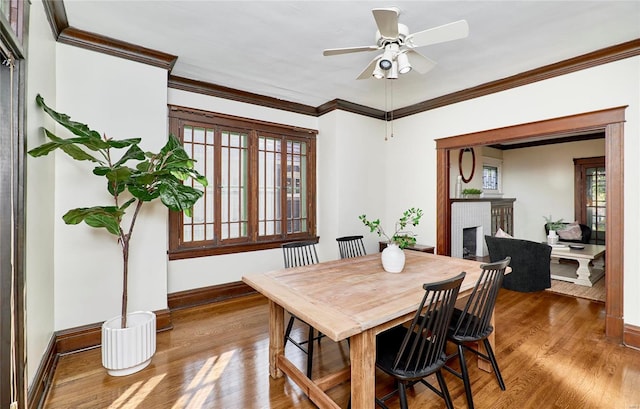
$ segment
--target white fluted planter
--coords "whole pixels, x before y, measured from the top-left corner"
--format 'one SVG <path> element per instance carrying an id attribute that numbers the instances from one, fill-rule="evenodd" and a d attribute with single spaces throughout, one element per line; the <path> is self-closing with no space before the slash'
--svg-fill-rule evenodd
<path id="1" fill-rule="evenodd" d="M 102 363 L 111 376 L 125 376 L 139 371 L 148 366 L 156 350 L 156 317 L 153 312 L 145 311 L 128 313 L 127 318 L 127 328 L 121 329 L 121 316 L 105 321 L 102 327 Z"/>
<path id="2" fill-rule="evenodd" d="M 381 258 L 382 264 L 385 271 L 392 273 L 397 273 L 401 272 L 404 266 L 405 262 L 405 255 L 403 250 L 399 248 L 398 244 L 393 243 L 389 243 L 386 248 L 382 251 Z"/>

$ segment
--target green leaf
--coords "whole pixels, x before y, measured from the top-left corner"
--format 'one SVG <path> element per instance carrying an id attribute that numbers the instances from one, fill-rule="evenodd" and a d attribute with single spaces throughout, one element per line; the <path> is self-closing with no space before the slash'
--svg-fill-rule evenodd
<path id="1" fill-rule="evenodd" d="M 112 234 L 120 236 L 120 228 L 119 223 L 125 212 L 114 206 L 95 206 L 97 207 L 85 208 L 78 208 L 70 210 L 63 216 L 64 223 L 72 225 L 81 223 L 83 221 L 90 226 L 96 228 L 105 228 Z"/>
<path id="2" fill-rule="evenodd" d="M 137 200 L 136 198 L 131 198 L 121 206 L 120 205 L 120 210 L 124 212 L 129 206 Z"/>
<path id="3" fill-rule="evenodd" d="M 160 193 L 160 198 L 165 206 L 174 211 L 189 211 L 195 203 L 203 194 L 203 192 L 181 183 L 175 179 L 171 178 L 163 178 L 160 182 L 158 189 Z"/>
<path id="4" fill-rule="evenodd" d="M 101 161 L 75 145 L 73 141 L 69 139 L 63 139 L 58 137 L 46 129 L 44 129 L 45 134 L 51 141 L 33 149 L 28 152 L 31 156 L 36 157 L 47 155 L 54 150 L 59 148 L 62 150 L 74 159 L 81 161 L 86 160 L 99 163 L 103 163 Z"/>
<path id="5" fill-rule="evenodd" d="M 46 105 L 43 98 L 38 94 L 36 98 L 37 103 L 50 117 L 76 135 L 81 136 L 97 139 L 102 139 L 99 133 L 95 131 L 90 129 L 87 125 L 77 122 L 71 121 L 69 116 L 65 114 L 59 113 L 52 109 Z"/>
<path id="6" fill-rule="evenodd" d="M 111 139 L 107 140 L 107 143 L 110 147 L 119 149 L 122 148 L 129 146 L 133 146 L 138 144 L 141 142 L 141 138 L 131 138 L 129 139 L 117 140 Z"/>
<path id="7" fill-rule="evenodd" d="M 127 187 L 128 190 L 135 198 L 144 202 L 148 202 L 153 200 L 157 198 L 160 194 L 157 189 L 149 190 L 145 185 L 135 184 L 129 184 Z"/>
<path id="8" fill-rule="evenodd" d="M 129 160 L 137 160 L 142 161 L 146 158 L 144 152 L 140 149 L 137 144 L 131 146 L 127 151 L 113 166 L 120 166 Z"/>
<path id="9" fill-rule="evenodd" d="M 116 196 L 123 192 L 127 186 L 127 184 L 123 181 L 115 182 L 111 181 L 107 181 L 107 189 L 110 194 L 115 197 Z"/>

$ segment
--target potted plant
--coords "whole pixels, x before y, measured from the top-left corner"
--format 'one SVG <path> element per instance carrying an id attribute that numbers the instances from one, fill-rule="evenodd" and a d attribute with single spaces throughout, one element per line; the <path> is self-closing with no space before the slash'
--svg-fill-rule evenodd
<path id="1" fill-rule="evenodd" d="M 89 161 L 95 164 L 92 174 L 105 178 L 107 190 L 113 201 L 110 205 L 71 209 L 63 216 L 63 220 L 69 225 L 84 222 L 91 227 L 104 229 L 116 237 L 121 249 L 123 290 L 122 294 L 121 315 L 104 323 L 102 333 L 103 364 L 112 375 L 123 375 L 135 372 L 147 366 L 155 350 L 155 316 L 154 312 L 127 313 L 128 298 L 127 289 L 129 269 L 130 242 L 137 218 L 144 204 L 159 199 L 169 209 L 191 215 L 192 206 L 204 193 L 183 182 L 193 180 L 203 186 L 207 186 L 207 180 L 194 169 L 194 161 L 188 156 L 175 136 L 169 135 L 168 141 L 157 153 L 145 152 L 139 147 L 140 138 L 117 140 L 103 136 L 82 123 L 71 121 L 69 116 L 55 111 L 46 105 L 42 97 L 38 95 L 35 101 L 51 118 L 75 135 L 69 138 L 62 138 L 44 128 L 45 135 L 50 141 L 27 152 L 34 157 L 43 156 L 59 149 L 77 161 Z M 127 334 L 136 333 L 137 345 L 127 345 Z M 115 150 L 128 148 L 119 158 Z M 140 347 L 140 351 L 128 350 Z"/>
<path id="2" fill-rule="evenodd" d="M 463 190 L 462 191 L 463 197 L 466 198 L 479 198 L 482 192 L 480 189 L 474 188 L 467 188 Z"/>
<path id="3" fill-rule="evenodd" d="M 368 220 L 365 214 L 360 215 L 359 218 L 370 230 L 370 232 L 376 232 L 380 237 L 385 236 L 387 243 L 387 247 L 383 250 L 381 259 L 385 271 L 390 272 L 399 272 L 403 270 L 405 259 L 403 249 L 416 243 L 416 236 L 413 232 L 404 230 L 407 225 L 417 226 L 423 214 L 422 210 L 418 208 L 410 208 L 405 211 L 395 224 L 395 230 L 392 236 L 388 236 L 384 231 L 380 224 L 380 218 L 372 221 Z"/>
<path id="4" fill-rule="evenodd" d="M 549 230 L 547 238 L 548 245 L 553 245 L 558 244 L 559 238 L 557 234 L 557 230 L 562 230 L 565 228 L 565 224 L 563 222 L 563 218 L 556 221 L 553 221 L 551 214 L 549 217 L 543 216 L 546 222 L 546 226 Z"/>

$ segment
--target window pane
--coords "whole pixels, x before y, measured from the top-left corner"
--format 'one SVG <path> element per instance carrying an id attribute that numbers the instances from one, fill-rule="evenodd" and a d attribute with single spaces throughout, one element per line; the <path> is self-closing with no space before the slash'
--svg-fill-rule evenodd
<path id="1" fill-rule="evenodd" d="M 247 183 L 248 169 L 248 134 L 228 131 L 222 131 L 221 158 L 222 164 L 221 175 L 221 240 L 247 237 L 246 223 L 248 218 L 248 187 Z"/>
<path id="2" fill-rule="evenodd" d="M 287 190 L 287 233 L 307 232 L 307 218 L 306 209 L 307 195 L 306 184 L 307 180 L 306 169 L 306 143 L 299 141 L 287 141 Z"/>
<path id="3" fill-rule="evenodd" d="M 214 191 L 211 185 L 214 181 L 213 176 L 214 160 L 213 153 L 213 146 L 206 144 L 207 140 L 213 142 L 213 130 L 185 125 L 182 131 L 183 146 L 188 155 L 195 160 L 194 166 L 197 171 L 206 177 L 211 184 L 205 188 L 203 197 L 195 203 L 193 210 L 193 217 L 183 216 L 183 242 L 191 242 L 209 240 L 213 240 L 214 212 Z M 198 189 L 202 189 L 201 185 L 190 180 L 185 182 Z"/>
<path id="4" fill-rule="evenodd" d="M 266 236 L 280 233 L 280 228 L 276 229 L 276 225 L 279 226 L 281 222 L 280 218 L 281 184 L 280 180 L 281 176 L 281 141 L 270 137 L 259 136 L 258 169 L 258 195 L 259 199 L 258 208 L 259 236 Z"/>
<path id="5" fill-rule="evenodd" d="M 498 190 L 498 168 L 496 167 L 484 165 L 483 168 L 483 190 Z"/>

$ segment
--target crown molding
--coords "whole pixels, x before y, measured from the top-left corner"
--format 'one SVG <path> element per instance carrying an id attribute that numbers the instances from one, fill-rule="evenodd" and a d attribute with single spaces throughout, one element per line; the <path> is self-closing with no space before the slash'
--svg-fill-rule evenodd
<path id="1" fill-rule="evenodd" d="M 201 81 L 170 75 L 168 82 L 169 88 L 177 89 L 217 97 L 267 107 L 306 115 L 317 116 L 317 111 L 315 107 L 248 92 Z"/>
<path id="2" fill-rule="evenodd" d="M 502 79 L 486 83 L 481 85 L 445 95 L 393 111 L 393 118 L 397 119 L 448 105 L 465 101 L 498 92 L 586 69 L 616 61 L 640 55 L 640 38 L 631 41 L 619 44 L 545 66 Z"/>
<path id="3" fill-rule="evenodd" d="M 82 30 L 69 26 L 69 25 L 63 1 L 59 0 L 44 0 L 43 5 L 54 36 L 58 42 L 83 48 L 165 69 L 170 72 L 177 60 L 176 56 L 159 51 L 143 47 L 115 39 Z"/>
<path id="4" fill-rule="evenodd" d="M 340 99 L 335 99 L 322 105 L 317 108 L 317 115 L 320 116 L 337 109 L 370 117 L 378 119 L 385 120 L 387 113 L 384 111 Z"/>

